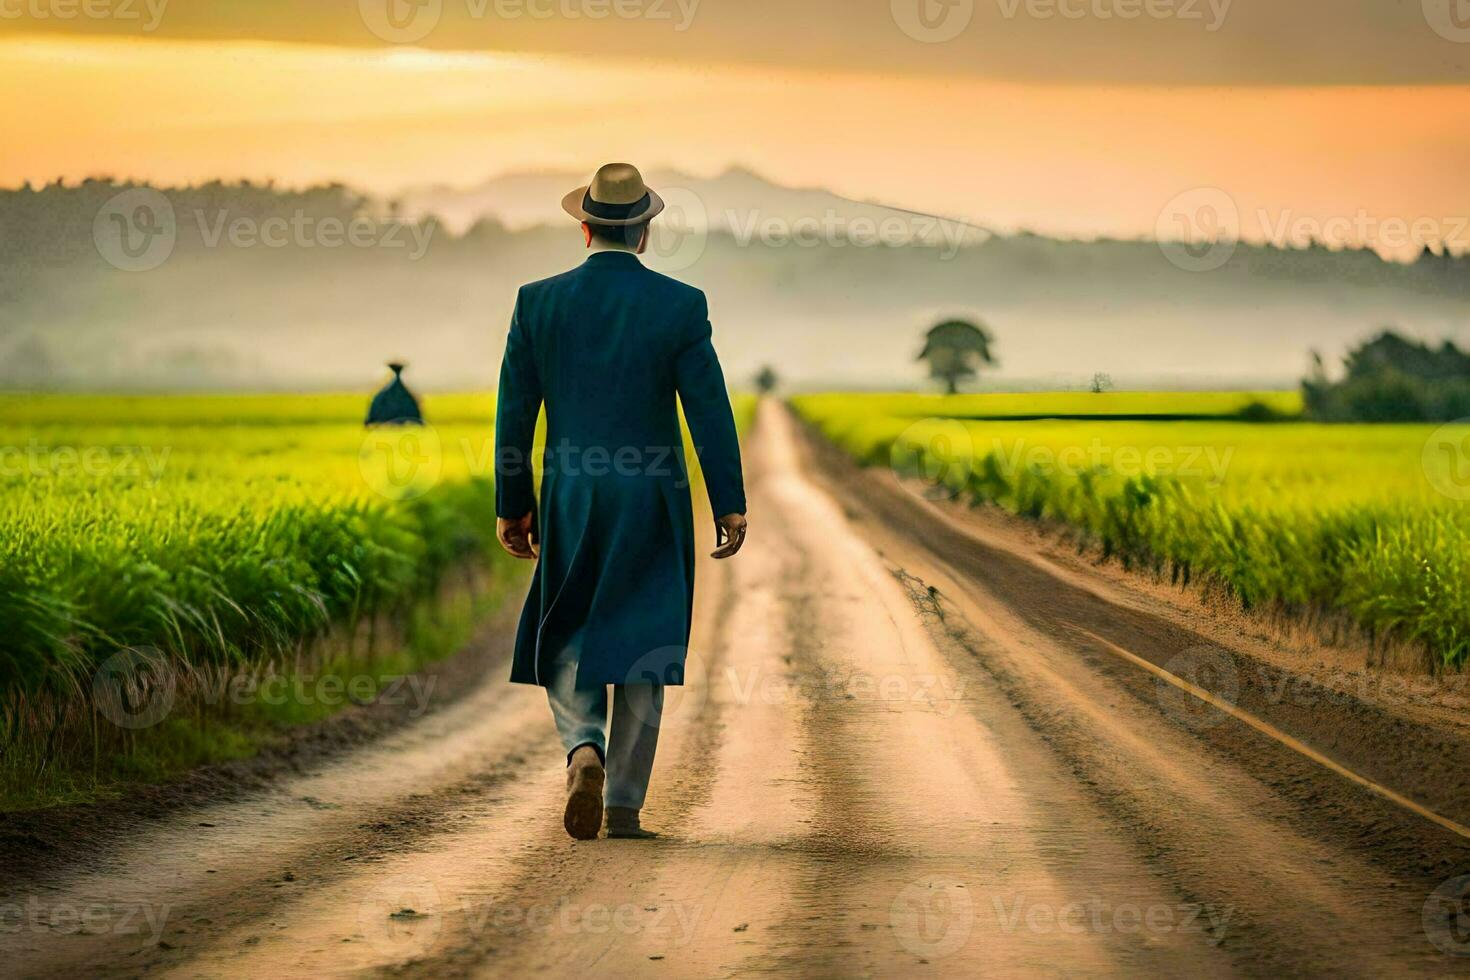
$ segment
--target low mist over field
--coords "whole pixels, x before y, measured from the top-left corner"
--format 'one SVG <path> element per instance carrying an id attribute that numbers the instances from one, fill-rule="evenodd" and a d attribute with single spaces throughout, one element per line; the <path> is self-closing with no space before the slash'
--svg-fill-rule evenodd
<path id="1" fill-rule="evenodd" d="M 653 172 L 650 183 L 666 189 L 670 207 L 647 263 L 707 290 L 727 373 L 739 384 L 767 362 L 791 385 L 910 386 L 925 382 L 915 361 L 923 331 L 939 316 L 961 314 L 981 318 L 995 333 L 1000 364 L 989 384 L 1078 386 L 1100 370 L 1122 385 L 1292 385 L 1307 369 L 1309 348 L 1320 348 L 1331 365 L 1343 350 L 1387 324 L 1424 339 L 1470 339 L 1470 260 L 1426 253 L 1409 263 L 1385 259 L 1373 251 L 1245 244 L 1166 246 L 1144 241 L 1067 241 L 956 222 L 844 199 L 827 191 L 780 187 L 743 169 L 709 179 Z M 406 359 L 414 382 L 427 388 L 483 388 L 494 383 L 517 285 L 570 268 L 584 257 L 578 229 L 556 208 L 572 174 L 506 176 L 474 189 L 416 188 L 391 201 L 370 200 L 338 186 L 293 193 L 260 186 L 217 184 L 160 191 L 105 182 L 0 193 L 0 381 L 11 387 L 359 387 L 378 379 L 384 360 Z"/>

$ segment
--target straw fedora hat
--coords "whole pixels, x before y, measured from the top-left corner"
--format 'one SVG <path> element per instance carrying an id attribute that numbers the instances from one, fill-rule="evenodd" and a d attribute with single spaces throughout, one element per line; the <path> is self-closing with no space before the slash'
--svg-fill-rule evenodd
<path id="1" fill-rule="evenodd" d="M 634 165 L 623 163 L 610 163 L 599 168 L 591 184 L 576 189 L 566 195 L 562 203 L 564 210 L 579 221 L 606 226 L 630 226 L 649 221 L 664 209 L 664 202 L 660 196 L 645 185 L 641 174 Z"/>

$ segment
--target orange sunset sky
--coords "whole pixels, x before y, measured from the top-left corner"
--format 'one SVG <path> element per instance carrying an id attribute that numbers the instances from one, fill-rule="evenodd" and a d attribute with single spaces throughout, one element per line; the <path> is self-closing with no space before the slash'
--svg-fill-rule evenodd
<path id="1" fill-rule="evenodd" d="M 1287 224 L 1345 219 L 1432 221 L 1455 250 L 1469 249 L 1470 212 L 1470 25 L 1435 0 L 1391 4 L 1330 0 L 937 0 L 818 0 L 780 4 L 759 0 L 521 0 L 356 0 L 313 3 L 93 0 L 95 17 L 60 15 L 84 0 L 0 0 L 0 186 L 103 174 L 171 182 L 242 177 L 300 183 L 336 178 L 379 193 L 428 182 L 468 186 L 500 172 L 552 168 L 587 172 L 608 158 L 709 174 L 740 164 L 786 184 L 827 186 L 845 195 L 1016 228 L 1072 235 L 1150 235 L 1169 200 L 1196 187 L 1222 188 L 1238 202 L 1247 237 L 1280 237 Z"/>

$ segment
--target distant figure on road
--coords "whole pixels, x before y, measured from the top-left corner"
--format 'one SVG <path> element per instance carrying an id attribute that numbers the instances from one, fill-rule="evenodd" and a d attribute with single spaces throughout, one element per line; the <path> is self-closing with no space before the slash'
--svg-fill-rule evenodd
<path id="1" fill-rule="evenodd" d="M 538 563 L 520 623 L 511 680 L 545 687 L 567 755 L 568 789 L 563 825 L 574 839 L 596 839 L 606 813 L 608 837 L 651 837 L 640 822 L 660 728 L 665 686 L 682 686 L 692 618 L 694 555 L 692 508 L 678 410 L 681 402 L 702 466 L 716 524 L 717 560 L 735 556 L 746 537 L 746 503 L 737 433 L 703 292 L 644 268 L 637 256 L 646 249 L 650 222 L 665 206 L 631 164 L 609 164 L 563 200 L 563 208 L 580 222 L 591 257 L 573 271 L 521 288 L 509 332 L 498 394 L 496 484 L 499 540 L 511 555 Z M 538 510 L 531 463 L 534 433 L 543 402 L 548 416 L 545 465 Z M 610 731 L 608 685 L 614 685 Z"/>
<path id="2" fill-rule="evenodd" d="M 393 373 L 393 380 L 373 398 L 366 421 L 366 426 L 385 425 L 423 425 L 424 421 L 418 401 L 403 382 L 402 373 L 407 365 L 391 362 L 388 366 Z"/>

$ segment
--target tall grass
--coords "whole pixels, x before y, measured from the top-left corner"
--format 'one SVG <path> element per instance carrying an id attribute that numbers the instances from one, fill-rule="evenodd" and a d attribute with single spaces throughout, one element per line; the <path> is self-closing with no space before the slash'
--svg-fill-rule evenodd
<path id="1" fill-rule="evenodd" d="M 976 421 L 898 414 L 902 396 L 888 396 L 880 406 L 860 398 L 822 396 L 794 399 L 797 408 L 827 436 L 867 465 L 883 465 L 933 482 L 938 494 L 1001 507 L 1026 518 L 1065 522 L 1108 556 L 1183 581 L 1206 579 L 1222 583 L 1246 606 L 1340 611 L 1375 635 L 1421 645 L 1442 665 L 1462 665 L 1470 655 L 1470 505 L 1445 495 L 1423 452 L 1434 426 L 1329 426 L 1292 423 L 1101 421 Z M 1189 397 L 1172 395 L 1158 401 L 1174 416 Z M 1133 395 L 1136 410 L 1159 396 Z M 1220 396 L 1200 399 L 1201 406 L 1219 409 Z"/>
<path id="2" fill-rule="evenodd" d="M 223 677 L 297 665 L 329 634 L 355 641 L 366 624 L 390 630 L 439 596 L 450 572 L 464 568 L 505 570 L 511 564 L 495 543 L 491 454 L 493 396 L 469 396 L 430 403 L 445 421 L 434 429 L 366 437 L 359 420 L 363 399 L 230 397 L 136 398 L 11 396 L 0 401 L 0 766 L 13 785 L 77 763 L 81 729 L 90 729 L 90 762 L 128 751 L 141 739 L 160 745 L 159 730 L 142 735 L 112 726 L 98 715 L 99 683 L 124 655 L 129 697 L 145 700 L 149 684 L 168 683 L 195 694 Z M 193 708 L 182 704 L 167 724 L 178 744 Z"/>
<path id="3" fill-rule="evenodd" d="M 528 569 L 505 555 L 495 540 L 493 477 L 493 394 L 430 398 L 425 407 L 433 428 L 364 433 L 358 396 L 0 397 L 0 808 L 85 798 L 126 774 L 154 776 L 250 751 L 260 723 L 294 723 L 315 716 L 316 705 L 239 713 L 220 708 L 219 692 L 235 678 L 303 671 L 413 671 L 423 658 L 441 656 L 465 635 L 462 596 L 446 595 L 445 585 L 465 571 L 483 595 Z M 165 687 L 179 699 L 168 716 L 136 729 L 110 722 L 107 711 L 146 704 Z M 738 423 L 748 427 L 755 400 L 736 398 Z"/>

